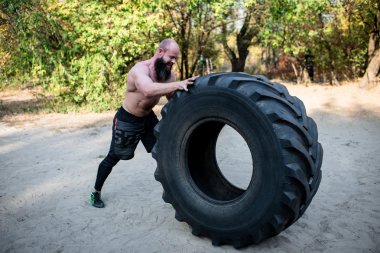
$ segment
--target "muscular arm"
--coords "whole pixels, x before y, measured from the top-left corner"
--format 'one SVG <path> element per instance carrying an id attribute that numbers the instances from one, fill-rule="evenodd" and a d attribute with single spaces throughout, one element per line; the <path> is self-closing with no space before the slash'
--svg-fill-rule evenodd
<path id="1" fill-rule="evenodd" d="M 149 77 L 147 73 L 136 67 L 132 74 L 133 75 L 136 87 L 144 96 L 148 97 L 168 95 L 177 90 L 183 90 L 187 91 L 187 86 L 193 82 L 193 79 L 191 78 L 181 81 L 177 81 L 165 83 L 159 83 L 155 82 Z"/>

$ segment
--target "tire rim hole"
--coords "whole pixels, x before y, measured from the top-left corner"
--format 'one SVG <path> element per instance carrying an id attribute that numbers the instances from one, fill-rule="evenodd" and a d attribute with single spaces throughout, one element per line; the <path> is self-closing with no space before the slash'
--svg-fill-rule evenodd
<path id="1" fill-rule="evenodd" d="M 197 123 L 191 131 L 187 148 L 187 165 L 192 182 L 201 195 L 205 195 L 210 198 L 219 201 L 231 201 L 241 197 L 250 186 L 254 171 L 254 167 L 252 161 L 252 156 L 248 145 L 242 136 L 232 127 L 225 121 L 220 119 L 210 119 Z M 245 151 L 241 152 L 242 146 L 245 146 Z M 236 147 L 240 148 L 238 152 L 237 151 Z"/>
<path id="2" fill-rule="evenodd" d="M 234 129 L 228 125 L 225 125 L 222 129 L 218 137 L 216 145 L 216 158 L 218 165 L 219 169 L 227 181 L 236 187 L 246 191 L 251 181 L 253 170 L 252 156 L 248 145 L 242 136 Z"/>

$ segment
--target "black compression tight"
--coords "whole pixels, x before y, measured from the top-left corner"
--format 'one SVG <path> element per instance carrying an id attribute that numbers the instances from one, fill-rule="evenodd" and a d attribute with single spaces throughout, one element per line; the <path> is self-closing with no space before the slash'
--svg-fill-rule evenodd
<path id="1" fill-rule="evenodd" d="M 153 112 L 144 118 L 137 117 L 129 113 L 121 107 L 116 114 L 112 126 L 112 138 L 110 148 L 108 154 L 99 165 L 95 185 L 94 187 L 96 191 L 101 191 L 102 188 L 105 181 L 111 172 L 114 166 L 121 160 L 128 160 L 132 158 L 138 142 L 141 140 L 148 153 L 151 151 L 156 141 L 153 130 L 158 121 L 157 117 Z M 126 135 L 130 138 L 130 136 L 134 137 L 133 145 L 127 143 Z M 140 134 L 135 128 L 141 128 L 142 125 L 143 130 Z M 127 132 L 123 129 L 123 125 L 132 133 Z"/>
<path id="2" fill-rule="evenodd" d="M 121 160 L 116 156 L 110 153 L 109 153 L 99 165 L 97 176 L 95 184 L 95 190 L 100 192 L 106 179 L 111 172 L 113 167 Z"/>

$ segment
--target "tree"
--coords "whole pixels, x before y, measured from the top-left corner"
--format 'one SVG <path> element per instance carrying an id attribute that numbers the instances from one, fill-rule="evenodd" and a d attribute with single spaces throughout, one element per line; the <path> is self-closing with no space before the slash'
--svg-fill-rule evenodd
<path id="1" fill-rule="evenodd" d="M 161 38 L 167 31 L 161 21 L 162 10 L 158 1 L 128 1 L 124 2 L 108 1 L 88 1 L 68 0 L 59 4 L 52 2 L 50 6 L 55 18 L 62 23 L 68 40 L 66 46 L 65 59 L 59 62 L 52 75 L 49 88 L 66 101 L 72 102 L 81 105 L 91 104 L 100 109 L 107 109 L 117 102 L 114 97 L 120 98 L 124 93 L 128 69 L 138 60 L 141 60 L 152 54 Z"/>
<path id="2" fill-rule="evenodd" d="M 369 33 L 368 46 L 368 65 L 367 67 L 361 83 L 364 86 L 368 86 L 377 85 L 380 81 L 379 75 L 380 73 L 380 6 L 379 2 L 375 1 L 369 1 L 368 6 L 364 6 L 363 10 L 368 12 L 364 12 L 359 13 L 359 14 L 363 21 L 365 23 L 372 28 Z M 365 3 L 362 4 L 365 5 Z"/>
<path id="3" fill-rule="evenodd" d="M 214 12 L 214 4 L 220 1 L 218 0 L 192 0 L 186 1 L 177 0 L 173 1 L 167 1 L 164 5 L 165 12 L 169 19 L 166 23 L 173 26 L 173 35 L 181 49 L 179 68 L 180 75 L 180 79 L 187 78 L 195 74 L 201 55 L 205 54 L 205 51 L 210 52 L 210 50 L 206 50 L 211 42 L 210 38 L 215 31 L 216 19 Z"/>
<path id="4" fill-rule="evenodd" d="M 333 57 L 326 54 L 321 54 L 321 50 L 326 51 L 324 45 L 330 46 L 330 41 L 326 40 L 330 31 L 325 27 L 328 20 L 324 15 L 328 13 L 328 9 L 330 6 L 330 1 L 296 0 L 274 0 L 269 3 L 269 14 L 266 18 L 264 28 L 261 34 L 263 47 L 275 48 L 284 55 L 291 67 L 298 82 L 306 81 L 313 78 L 314 66 L 323 67 L 329 64 L 329 69 L 333 69 L 332 64 Z M 323 65 L 317 65 L 322 61 Z"/>
<path id="5" fill-rule="evenodd" d="M 7 63 L 2 69 L 2 75 L 16 76 L 18 77 L 26 75 L 29 77 L 43 78 L 54 66 L 52 64 L 55 53 L 62 49 L 63 42 L 62 29 L 58 23 L 46 12 L 46 2 L 38 0 L 37 1 L 17 0 L 0 0 L 0 51 L 7 56 Z"/>
<path id="6" fill-rule="evenodd" d="M 245 68 L 245 64 L 249 53 L 249 47 L 259 42 L 259 35 L 265 8 L 265 1 L 251 1 L 225 1 L 225 12 L 220 14 L 221 30 L 221 41 L 226 54 L 231 62 L 233 72 L 243 72 Z M 229 45 L 228 39 L 231 35 L 235 37 L 236 49 Z"/>
<path id="7" fill-rule="evenodd" d="M 1 62 L 0 78 L 7 80 L 13 77 L 25 76 L 27 80 L 43 85 L 46 90 L 54 93 L 59 100 L 65 104 L 90 105 L 92 110 L 100 110 L 112 108 L 119 103 L 120 97 L 124 94 L 127 72 L 132 64 L 151 55 L 160 40 L 172 34 L 162 21 L 163 15 L 163 10 L 158 0 L 122 1 L 91 1 L 67 0 L 63 1 L 45 0 L 30 1 L 22 0 L 0 0 L 0 28 L 2 32 L 0 36 L 0 55 L 6 59 L 6 63 Z"/>

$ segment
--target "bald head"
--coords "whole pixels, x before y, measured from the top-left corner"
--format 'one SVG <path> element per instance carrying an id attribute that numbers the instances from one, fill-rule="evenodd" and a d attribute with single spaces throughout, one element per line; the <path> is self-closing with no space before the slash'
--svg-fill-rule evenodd
<path id="1" fill-rule="evenodd" d="M 164 40 L 159 44 L 158 49 L 162 48 L 165 52 L 169 50 L 178 50 L 179 52 L 179 47 L 175 40 L 174 40 L 170 38 Z"/>

